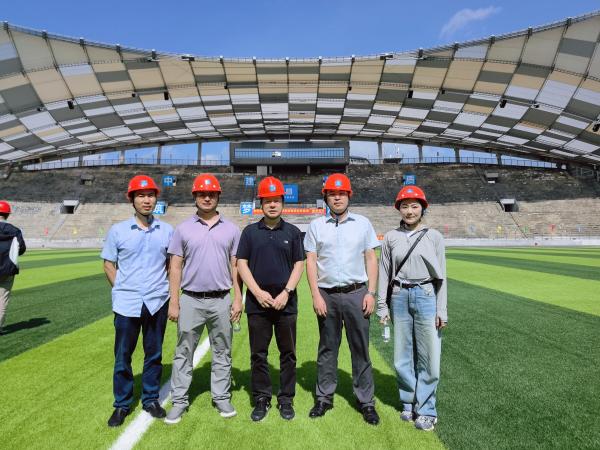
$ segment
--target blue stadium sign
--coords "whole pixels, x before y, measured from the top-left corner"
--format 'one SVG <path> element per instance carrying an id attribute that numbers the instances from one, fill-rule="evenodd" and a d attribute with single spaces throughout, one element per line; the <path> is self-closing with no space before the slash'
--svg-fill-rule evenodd
<path id="1" fill-rule="evenodd" d="M 162 179 L 162 183 L 164 187 L 172 187 L 176 185 L 176 176 L 170 175 L 163 175 Z"/>
<path id="2" fill-rule="evenodd" d="M 253 202 L 241 202 L 240 205 L 240 211 L 241 215 L 251 215 L 253 214 L 254 204 Z"/>
<path id="3" fill-rule="evenodd" d="M 299 193 L 298 185 L 296 184 L 284 184 L 285 193 L 284 197 L 284 201 L 287 203 L 298 203 Z"/>
<path id="4" fill-rule="evenodd" d="M 416 175 L 412 173 L 405 173 L 403 177 L 403 184 L 406 185 L 416 185 Z"/>
<path id="5" fill-rule="evenodd" d="M 153 214 L 158 215 L 162 215 L 166 214 L 167 205 L 166 202 L 162 201 L 157 201 Z"/>

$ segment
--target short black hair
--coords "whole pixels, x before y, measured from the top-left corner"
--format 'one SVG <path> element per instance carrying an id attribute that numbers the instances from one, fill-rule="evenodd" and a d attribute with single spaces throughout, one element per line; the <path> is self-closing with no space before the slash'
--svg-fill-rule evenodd
<path id="1" fill-rule="evenodd" d="M 9 217 L 10 213 L 0 213 L 0 217 L 4 217 L 2 218 L 7 219 Z"/>

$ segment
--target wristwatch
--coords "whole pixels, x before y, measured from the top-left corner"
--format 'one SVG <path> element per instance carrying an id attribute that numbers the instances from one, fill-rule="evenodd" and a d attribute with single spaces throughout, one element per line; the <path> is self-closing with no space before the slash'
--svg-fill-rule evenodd
<path id="1" fill-rule="evenodd" d="M 376 291 L 368 291 L 368 295 L 369 294 L 374 297 L 376 297 Z"/>
<path id="2" fill-rule="evenodd" d="M 288 287 L 284 287 L 284 291 L 286 291 L 290 296 L 293 291 L 293 289 L 289 289 Z"/>

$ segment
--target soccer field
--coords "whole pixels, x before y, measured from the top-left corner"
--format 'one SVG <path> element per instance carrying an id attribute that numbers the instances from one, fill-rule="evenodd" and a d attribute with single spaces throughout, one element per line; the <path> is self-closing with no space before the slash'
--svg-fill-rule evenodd
<path id="1" fill-rule="evenodd" d="M 363 448 L 507 448 L 600 448 L 600 429 L 595 418 L 600 405 L 600 248 L 454 248 L 448 250 L 449 300 L 449 326 L 443 336 L 442 375 L 438 395 L 439 423 L 434 433 L 419 432 L 399 419 L 397 391 L 392 361 L 393 344 L 380 341 L 381 327 L 373 320 L 371 356 L 375 375 L 377 407 L 382 421 L 376 428 L 364 423 L 353 399 L 350 356 L 344 339 L 340 353 L 339 383 L 334 409 L 318 421 L 307 418 L 314 392 L 318 331 L 306 281 L 301 282 L 297 345 L 298 377 L 295 420 L 286 423 L 274 408 L 261 424 L 250 421 L 249 348 L 245 316 L 241 331 L 233 336 L 233 402 L 239 416 L 223 420 L 211 406 L 209 387 L 210 353 L 197 366 L 191 390 L 191 408 L 180 423 L 171 427 L 155 421 L 137 443 L 137 448 Z M 30 251 L 23 257 L 5 324 L 8 334 L 0 337 L 0 432 L 3 448 L 84 449 L 109 448 L 142 409 L 136 399 L 135 410 L 120 429 L 109 429 L 105 423 L 112 411 L 113 330 L 109 286 L 101 270 L 99 250 Z M 169 379 L 177 327 L 169 323 L 165 340 L 163 382 Z M 140 393 L 142 350 L 139 342 L 134 363 L 137 400 Z M 278 379 L 278 355 L 273 342 L 271 362 L 274 381 Z"/>

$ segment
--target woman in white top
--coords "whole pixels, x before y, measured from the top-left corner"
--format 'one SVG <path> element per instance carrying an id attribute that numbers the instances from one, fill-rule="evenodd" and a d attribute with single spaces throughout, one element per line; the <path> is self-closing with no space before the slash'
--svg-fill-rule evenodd
<path id="1" fill-rule="evenodd" d="M 401 215 L 400 226 L 384 235 L 379 268 L 379 293 L 377 313 L 383 323 L 393 318 L 394 342 L 394 363 L 398 376 L 400 399 L 402 406 L 401 419 L 410 422 L 414 420 L 416 429 L 431 431 L 437 422 L 436 391 L 440 373 L 441 331 L 447 324 L 447 287 L 444 238 L 439 231 L 423 226 L 422 219 L 429 204 L 424 193 L 418 186 L 404 186 L 398 194 L 394 205 Z"/>

